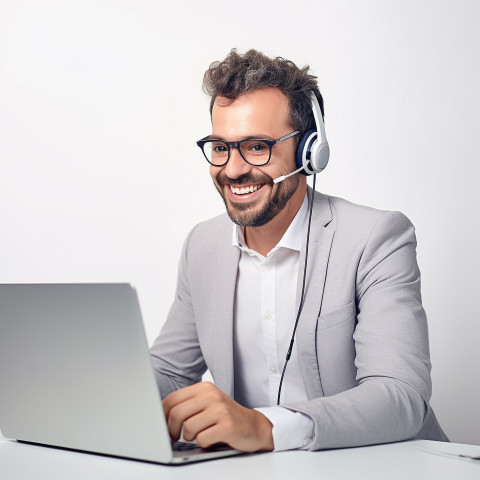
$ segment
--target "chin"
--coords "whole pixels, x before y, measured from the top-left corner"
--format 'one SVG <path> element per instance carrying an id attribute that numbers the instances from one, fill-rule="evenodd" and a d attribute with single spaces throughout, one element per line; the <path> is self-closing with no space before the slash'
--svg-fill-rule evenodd
<path id="1" fill-rule="evenodd" d="M 264 225 L 274 218 L 278 212 L 276 212 L 267 205 L 262 208 L 235 208 L 231 206 L 227 206 L 227 212 L 231 220 L 237 225 L 245 227 L 259 227 Z"/>

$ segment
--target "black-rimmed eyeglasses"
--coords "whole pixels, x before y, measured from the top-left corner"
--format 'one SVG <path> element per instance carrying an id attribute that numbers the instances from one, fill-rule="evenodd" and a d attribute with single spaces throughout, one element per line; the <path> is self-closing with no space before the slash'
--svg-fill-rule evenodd
<path id="1" fill-rule="evenodd" d="M 230 142 L 224 140 L 212 138 L 208 136 L 198 141 L 197 144 L 201 149 L 206 159 L 211 165 L 218 166 L 223 166 L 228 162 L 232 148 L 237 148 L 241 156 L 245 162 L 253 166 L 262 166 L 267 164 L 270 160 L 273 146 L 290 138 L 300 133 L 300 131 L 294 131 L 275 140 L 254 138 L 248 138 L 240 141 Z"/>

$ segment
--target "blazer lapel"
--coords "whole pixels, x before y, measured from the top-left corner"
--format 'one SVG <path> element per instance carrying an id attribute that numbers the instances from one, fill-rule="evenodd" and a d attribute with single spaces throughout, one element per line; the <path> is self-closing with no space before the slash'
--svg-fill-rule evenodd
<path id="1" fill-rule="evenodd" d="M 233 321 L 235 294 L 239 257 L 240 251 L 231 244 L 231 235 L 227 241 L 227 248 L 223 249 L 218 253 L 221 257 L 220 266 L 219 271 L 214 273 L 214 277 L 218 283 L 216 285 L 215 297 L 216 307 L 215 315 L 214 348 L 214 362 L 212 370 L 216 386 L 233 398 L 234 394 L 234 372 L 233 349 Z"/>
<path id="2" fill-rule="evenodd" d="M 316 326 L 319 314 L 321 308 L 329 258 L 335 230 L 332 221 L 333 217 L 330 204 L 327 198 L 319 192 L 315 192 L 315 199 L 313 207 L 308 256 L 303 310 L 300 317 L 297 329 L 296 337 L 298 357 L 301 371 L 308 398 L 315 398 L 324 395 L 322 387 L 316 353 Z M 298 309 L 301 295 L 305 257 L 305 244 L 300 251 L 296 303 Z M 312 191 L 309 187 L 308 195 L 311 200 Z"/>

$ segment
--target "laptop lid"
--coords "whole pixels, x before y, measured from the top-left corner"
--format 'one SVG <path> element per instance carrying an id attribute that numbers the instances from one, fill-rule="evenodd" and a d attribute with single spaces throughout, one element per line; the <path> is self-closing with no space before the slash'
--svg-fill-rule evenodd
<path id="1" fill-rule="evenodd" d="M 24 441 L 162 463 L 189 461 L 195 457 L 184 453 L 176 460 L 173 455 L 160 397 L 154 376 L 136 292 L 129 284 L 15 284 L 0 286 L 0 429 L 5 437 Z M 224 456 L 229 452 L 209 452 L 208 456 Z"/>

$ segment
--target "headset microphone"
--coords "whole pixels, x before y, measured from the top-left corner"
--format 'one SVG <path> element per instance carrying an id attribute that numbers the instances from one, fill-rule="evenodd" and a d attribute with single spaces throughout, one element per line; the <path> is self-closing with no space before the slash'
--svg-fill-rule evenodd
<path id="1" fill-rule="evenodd" d="M 293 172 L 287 175 L 283 176 L 281 176 L 273 180 L 273 182 L 274 184 L 282 182 L 282 181 L 291 176 L 297 173 L 298 173 L 306 167 L 302 166 Z"/>

